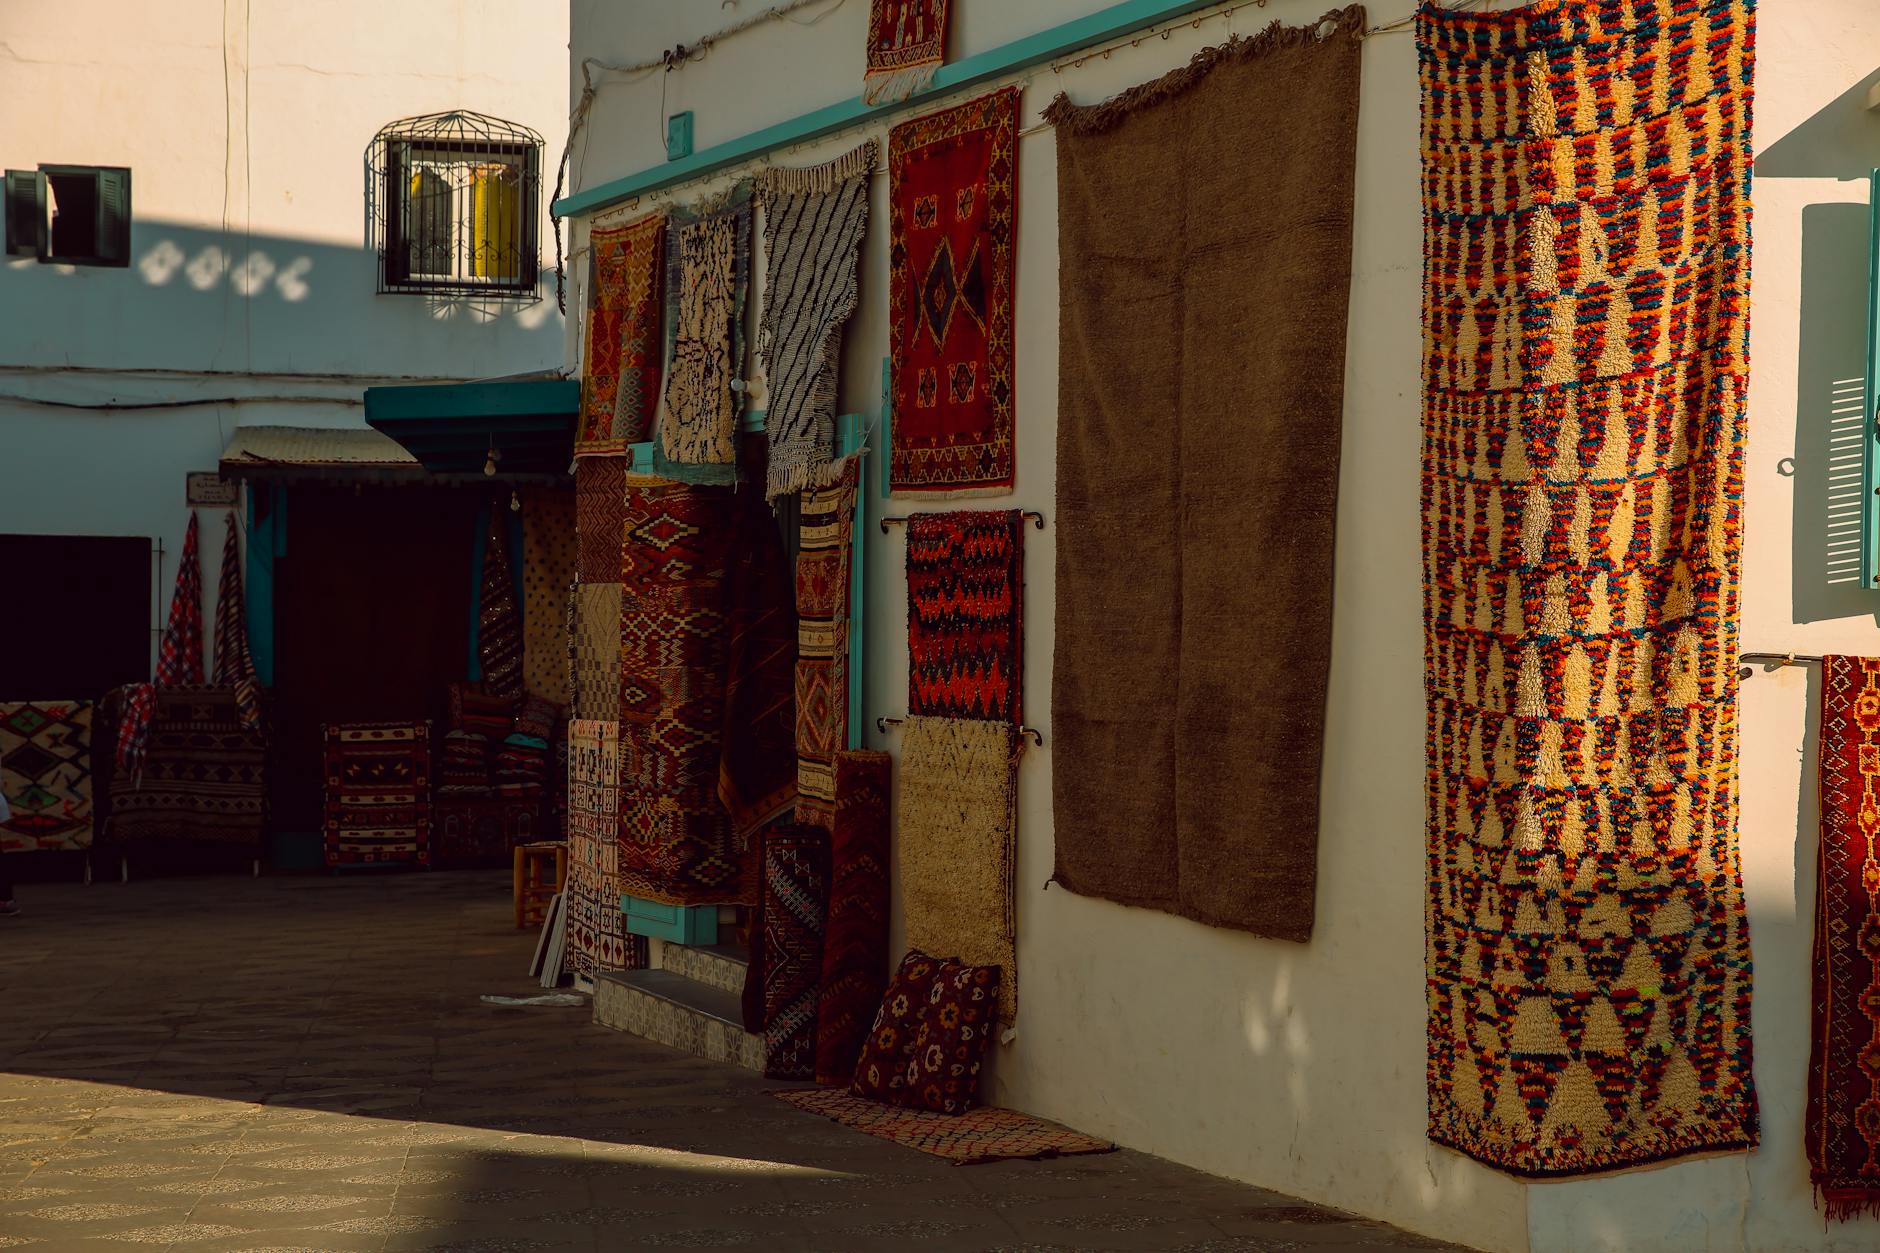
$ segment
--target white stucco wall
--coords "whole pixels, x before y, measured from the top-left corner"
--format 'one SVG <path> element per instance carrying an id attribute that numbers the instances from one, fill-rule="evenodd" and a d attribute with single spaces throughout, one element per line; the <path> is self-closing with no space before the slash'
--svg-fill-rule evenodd
<path id="1" fill-rule="evenodd" d="M 362 388 L 407 379 L 486 377 L 558 366 L 563 338 L 554 293 L 547 201 L 566 124 L 567 8 L 552 4 L 520 6 L 491 0 L 346 0 L 266 5 L 207 0 L 10 1 L 0 12 L 0 166 L 30 169 L 41 163 L 124 165 L 133 168 L 132 265 L 127 269 L 58 266 L 0 257 L 0 531 L 152 536 L 170 551 L 161 601 L 185 530 L 184 473 L 211 469 L 236 424 L 363 425 Z M 543 300 L 529 305 L 375 294 L 376 257 L 366 244 L 364 155 L 374 132 L 393 119 L 459 107 L 527 125 L 544 135 Z M 98 402 L 232 399 L 219 406 L 103 412 L 48 407 L 26 401 Z M 205 517 L 206 595 L 213 599 L 220 520 Z"/>
<path id="2" fill-rule="evenodd" d="M 1026 715 L 1047 737 L 1020 769 L 1019 951 L 1024 997 L 1018 1039 L 999 1050 L 991 1098 L 1206 1169 L 1489 1249 L 1852 1249 L 1880 1245 L 1880 1222 L 1825 1229 L 1811 1204 L 1801 1143 L 1815 837 L 1813 729 L 1818 674 L 1757 674 L 1743 688 L 1743 843 L 1757 972 L 1753 1022 L 1765 1141 L 1760 1151 L 1597 1179 L 1530 1185 L 1485 1169 L 1424 1140 L 1422 703 L 1418 512 L 1420 218 L 1417 197 L 1417 88 L 1413 38 L 1392 33 L 1365 45 L 1357 207 L 1316 936 L 1305 947 L 1271 942 L 1043 887 L 1052 870 L 1051 769 L 1050 706 L 1053 532 L 1027 532 Z M 1846 582 L 1846 423 L 1858 424 L 1865 300 L 1866 172 L 1880 163 L 1880 117 L 1860 107 L 1880 56 L 1880 7 L 1867 0 L 1763 0 L 1755 143 L 1759 158 L 1744 647 L 1880 653 L 1880 597 Z M 814 25 L 772 25 L 723 44 L 677 73 L 605 83 L 576 156 L 574 188 L 590 187 L 662 162 L 660 108 L 693 110 L 700 149 L 856 93 L 867 5 L 851 0 Z M 996 504 L 1053 511 L 1057 348 L 1055 164 L 1051 131 L 1039 128 L 1020 140 L 1016 493 Z M 1158 75 L 1229 32 L 1318 16 L 1323 0 L 1278 0 L 1064 69 L 1024 74 L 1024 128 L 1060 89 L 1085 103 Z M 872 717 L 904 710 L 906 647 L 902 536 L 868 533 L 867 740 L 895 751 Z M 629 62 L 698 36 L 751 9 L 697 0 L 626 14 L 597 0 L 573 2 L 574 55 Z M 858 309 L 844 349 L 843 408 L 875 414 L 886 338 L 885 178 L 878 176 Z M 955 0 L 954 60 L 1097 8 L 1097 0 Z M 857 132 L 776 157 L 777 164 L 807 165 L 853 146 Z M 1373 23 L 1406 16 L 1411 0 L 1375 0 Z M 726 184 L 723 177 L 675 193 L 688 200 Z"/>

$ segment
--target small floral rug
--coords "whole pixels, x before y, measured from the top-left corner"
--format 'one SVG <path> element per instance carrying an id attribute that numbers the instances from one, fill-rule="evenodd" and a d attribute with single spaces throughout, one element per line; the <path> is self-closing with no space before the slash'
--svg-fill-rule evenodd
<path id="1" fill-rule="evenodd" d="M 800 1109 L 825 1116 L 850 1128 L 965 1165 L 1012 1159 L 1032 1159 L 1115 1151 L 1115 1144 L 1004 1108 L 982 1107 L 958 1116 L 887 1106 L 842 1091 L 818 1089 L 794 1089 L 772 1093 L 777 1098 Z"/>

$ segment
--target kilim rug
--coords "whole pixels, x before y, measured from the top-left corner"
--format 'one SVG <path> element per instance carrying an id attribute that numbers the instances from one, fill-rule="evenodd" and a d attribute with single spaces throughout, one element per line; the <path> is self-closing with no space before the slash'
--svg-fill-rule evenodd
<path id="1" fill-rule="evenodd" d="M 0 701 L 0 785 L 11 814 L 0 826 L 0 851 L 71 850 L 89 847 L 93 840 L 92 745 L 93 703 L 73 701 Z"/>
<path id="2" fill-rule="evenodd" d="M 805 492 L 800 501 L 798 555 L 795 570 L 795 594 L 799 639 L 794 667 L 797 774 L 796 820 L 827 827 L 833 822 L 836 797 L 833 772 L 835 753 L 848 746 L 850 620 L 851 614 L 853 526 L 861 463 L 851 460 L 835 484 Z"/>
<path id="3" fill-rule="evenodd" d="M 574 651 L 572 670 L 572 717 L 594 720 L 598 714 L 609 716 L 601 720 L 617 720 L 620 704 L 621 659 L 620 654 L 621 586 L 617 581 L 601 583 L 578 583 L 572 588 L 573 622 L 571 637 Z"/>
<path id="4" fill-rule="evenodd" d="M 768 389 L 765 419 L 769 445 L 766 499 L 830 483 L 842 472 L 835 460 L 835 414 L 841 333 L 858 300 L 856 276 L 859 249 L 868 222 L 869 174 L 876 162 L 878 146 L 872 139 L 840 158 L 809 169 L 770 169 L 757 180 L 757 197 L 764 210 L 767 263 L 759 352 Z"/>
<path id="5" fill-rule="evenodd" d="M 904 946 L 946 959 L 1001 968 L 1000 1022 L 1015 1021 L 1017 980 L 1013 886 L 1016 816 L 1016 772 L 1020 741 L 1013 723 L 910 716 L 904 722 L 897 869 L 904 919 Z"/>
<path id="6" fill-rule="evenodd" d="M 1077 419 L 1058 423 L 1053 753 L 1081 768 L 1054 772 L 1055 880 L 1074 892 L 1303 943 L 1314 921 L 1323 723 L 1330 664 L 1334 551 L 1348 312 L 1363 8 L 1354 5 L 1305 30 L 1278 26 L 1198 53 L 1188 65 L 1097 106 L 1053 102 L 1059 169 L 1061 319 L 1058 411 Z M 1248 128 L 1245 118 L 1284 117 L 1285 124 Z"/>
<path id="7" fill-rule="evenodd" d="M 856 1130 L 963 1165 L 1015 1159 L 1036 1159 L 1114 1151 L 1115 1144 L 1007 1109 L 983 1106 L 955 1115 L 885 1105 L 837 1090 L 798 1089 L 774 1092 L 773 1096 L 802 1110 L 821 1115 Z"/>
<path id="8" fill-rule="evenodd" d="M 575 500 L 572 493 L 564 489 L 526 488 L 521 490 L 523 605 L 523 677 L 525 690 L 561 705 L 570 703 L 568 660 L 569 639 L 566 612 L 569 590 L 575 574 L 576 540 Z"/>
<path id="9" fill-rule="evenodd" d="M 909 643 L 909 714 L 1019 722 L 1023 665 L 1021 605 L 1023 578 L 1023 521 L 1019 510 L 914 514 L 907 523 L 907 567 Z"/>
<path id="10" fill-rule="evenodd" d="M 242 564 L 236 511 L 231 508 L 226 517 L 225 544 L 219 578 L 214 644 L 213 685 L 234 691 L 243 725 L 252 730 L 260 730 L 262 716 L 260 688 L 248 641 L 242 578 Z"/>
<path id="11" fill-rule="evenodd" d="M 1423 514 L 1427 694 L 1429 1110 L 1430 1138 L 1518 1176 L 1560 1176 L 1756 1145 L 1760 1134 L 1751 1067 L 1749 941 L 1737 846 L 1736 677 L 1747 332 L 1753 0 L 1615 0 L 1463 14 L 1426 5 L 1419 13 L 1425 215 Z"/>
<path id="12" fill-rule="evenodd" d="M 431 838 L 431 864 L 438 869 L 512 866 L 513 850 L 518 844 L 553 838 L 558 834 L 543 827 L 542 804 L 510 798 L 445 798 L 440 788 L 432 807 Z"/>
<path id="13" fill-rule="evenodd" d="M 576 578 L 583 583 L 616 583 L 620 578 L 625 489 L 628 461 L 627 457 L 591 457 L 577 459 L 575 475 L 576 495 Z"/>
<path id="14" fill-rule="evenodd" d="M 619 227 L 589 229 L 590 264 L 588 321 L 575 456 L 622 455 L 629 444 L 649 438 L 659 397 L 663 344 L 659 327 L 664 273 L 664 216 L 653 215 Z"/>
<path id="15" fill-rule="evenodd" d="M 1870 1061 L 1880 1050 L 1880 954 L 1871 941 L 1880 919 L 1880 660 L 1832 655 L 1824 657 L 1819 766 L 1820 837 L 1814 926 L 1812 1028 L 1805 1141 L 1812 1187 L 1829 1219 L 1842 1221 L 1880 1213 L 1880 1075 Z"/>
<path id="16" fill-rule="evenodd" d="M 506 508 L 499 500 L 491 506 L 485 545 L 480 596 L 478 648 L 484 692 L 494 696 L 521 697 L 523 690 L 522 664 L 523 652 L 522 622 L 507 550 Z"/>
<path id="17" fill-rule="evenodd" d="M 645 968 L 646 940 L 626 934 L 617 867 L 617 844 L 620 766 L 619 722 L 578 719 L 569 723 L 568 794 L 568 870 L 564 898 L 568 912 L 566 969 L 578 978 L 591 981 L 598 972 Z"/>
<path id="18" fill-rule="evenodd" d="M 430 790 L 430 722 L 330 724 L 323 727 L 325 742 L 325 859 L 328 866 L 373 863 L 427 863 L 429 858 Z"/>
<path id="19" fill-rule="evenodd" d="M 229 687 L 179 687 L 158 689 L 143 768 L 135 778 L 120 772 L 113 776 L 108 835 L 118 844 L 144 841 L 189 842 L 258 849 L 266 835 L 268 814 L 267 740 L 258 730 L 245 726 L 239 696 Z"/>
<path id="20" fill-rule="evenodd" d="M 928 87 L 944 58 L 949 0 L 871 0 L 863 98 L 869 105 L 899 102 Z"/>
<path id="21" fill-rule="evenodd" d="M 652 467 L 663 478 L 694 484 L 729 484 L 738 480 L 737 445 L 742 396 L 731 384 L 744 376 L 744 315 L 749 283 L 753 205 L 751 186 L 742 182 L 719 202 L 695 211 L 677 209 L 671 214 L 667 243 L 667 317 L 671 338 L 664 405 L 660 411 Z"/>
<path id="22" fill-rule="evenodd" d="M 795 631 L 779 537 L 759 494 L 640 479 L 629 480 L 622 576 L 618 686 L 622 753 L 620 872 L 625 893 L 671 904 L 749 903 L 758 884 L 748 838 L 760 825 L 791 807 L 795 797 L 789 678 Z"/>
<path id="23" fill-rule="evenodd" d="M 890 269 L 890 351 L 892 368 L 891 495 L 930 498 L 1007 494 L 1014 479 L 1013 373 L 1016 216 L 1015 171 L 1019 89 L 1012 87 L 892 128 L 889 144 Z"/>
<path id="24" fill-rule="evenodd" d="M 198 534 L 198 515 L 191 509 L 166 626 L 159 642 L 159 654 L 153 683 L 128 685 L 115 753 L 118 770 L 134 774 L 141 766 L 150 721 L 155 709 L 155 688 L 180 685 L 201 686 L 205 681 L 202 628 L 202 592 Z"/>
<path id="25" fill-rule="evenodd" d="M 830 842 L 829 899 L 817 1014 L 814 1077 L 822 1084 L 846 1087 L 854 1074 L 857 1057 L 881 1004 L 889 973 L 890 855 L 890 756 L 884 752 L 849 749 L 835 757 L 837 807 Z"/>
<path id="26" fill-rule="evenodd" d="M 819 990 L 829 894 L 830 833 L 817 826 L 778 824 L 763 832 L 764 1065 L 765 1076 L 780 1079 L 810 1079 L 815 1071 Z"/>

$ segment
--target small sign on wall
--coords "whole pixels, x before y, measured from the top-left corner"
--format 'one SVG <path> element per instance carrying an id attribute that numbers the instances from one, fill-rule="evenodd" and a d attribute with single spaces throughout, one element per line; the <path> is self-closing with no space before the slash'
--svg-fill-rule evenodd
<path id="1" fill-rule="evenodd" d="M 239 499 L 239 486 L 235 481 L 222 478 L 219 474 L 212 472 L 190 472 L 186 477 L 187 504 L 191 507 L 234 507 Z"/>

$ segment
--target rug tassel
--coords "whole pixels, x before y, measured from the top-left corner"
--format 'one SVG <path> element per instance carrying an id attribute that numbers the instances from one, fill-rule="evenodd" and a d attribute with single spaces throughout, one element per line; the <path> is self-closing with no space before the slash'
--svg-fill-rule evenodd
<path id="1" fill-rule="evenodd" d="M 1828 1222 L 1847 1222 L 1866 1217 L 1880 1217 L 1880 1188 L 1824 1188 L 1817 1185 L 1815 1189 L 1817 1206 L 1823 1210 Z"/>
<path id="2" fill-rule="evenodd" d="M 931 84 L 940 65 L 936 62 L 894 71 L 872 73 L 866 76 L 862 96 L 864 103 L 870 106 L 899 103 L 928 88 Z"/>
<path id="3" fill-rule="evenodd" d="M 833 193 L 843 182 L 870 174 L 876 165 L 879 151 L 877 140 L 870 138 L 855 149 L 824 164 L 803 168 L 770 168 L 757 175 L 755 181 L 762 192 L 806 195 Z"/>

